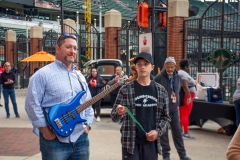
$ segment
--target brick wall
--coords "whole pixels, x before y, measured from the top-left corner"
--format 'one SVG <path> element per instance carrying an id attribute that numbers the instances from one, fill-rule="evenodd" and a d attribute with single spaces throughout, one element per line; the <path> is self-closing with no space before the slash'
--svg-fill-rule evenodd
<path id="1" fill-rule="evenodd" d="M 36 53 L 37 52 L 41 51 L 40 47 L 41 49 L 42 47 L 42 39 L 40 38 L 31 38 L 30 45 L 31 43 L 30 50 L 29 56 L 30 56 Z M 41 63 L 37 62 L 31 62 L 30 65 L 30 74 L 31 76 L 34 72 L 34 68 L 38 68 L 40 67 L 39 64 Z M 38 42 L 40 41 L 41 43 Z"/>
<path id="2" fill-rule="evenodd" d="M 105 28 L 105 58 L 108 59 L 120 59 L 120 55 L 117 55 L 117 31 L 122 28 L 116 27 L 109 27 Z"/>
<path id="3" fill-rule="evenodd" d="M 179 63 L 183 58 L 184 60 L 183 53 L 183 23 L 185 19 L 186 18 L 180 17 L 172 17 L 168 19 L 168 57 L 171 56 L 175 58 L 177 64 L 176 67 L 177 71 L 179 68 Z"/>
<path id="4" fill-rule="evenodd" d="M 13 63 L 14 50 L 14 44 L 16 47 L 16 42 L 6 41 L 5 45 L 6 53 L 6 62 L 10 62 L 11 66 L 14 62 Z"/>

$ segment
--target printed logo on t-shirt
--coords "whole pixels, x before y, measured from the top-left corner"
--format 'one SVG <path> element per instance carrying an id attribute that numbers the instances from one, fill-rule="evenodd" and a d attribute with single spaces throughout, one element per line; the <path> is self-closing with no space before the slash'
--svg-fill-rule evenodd
<path id="1" fill-rule="evenodd" d="M 141 95 L 136 97 L 135 98 L 135 106 L 138 107 L 152 107 L 157 106 L 157 98 L 154 97 L 150 95 Z"/>

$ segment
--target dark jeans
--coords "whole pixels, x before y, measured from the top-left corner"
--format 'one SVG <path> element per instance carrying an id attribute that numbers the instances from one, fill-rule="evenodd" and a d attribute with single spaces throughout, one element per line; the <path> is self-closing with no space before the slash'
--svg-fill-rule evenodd
<path id="1" fill-rule="evenodd" d="M 135 144 L 134 153 L 135 154 L 132 154 L 128 153 L 126 149 L 124 148 L 122 148 L 122 160 L 158 160 L 158 156 L 157 147 L 156 141 L 154 142 L 149 142 L 146 144 L 145 145 Z"/>
<path id="2" fill-rule="evenodd" d="M 101 100 L 98 101 L 92 105 L 93 111 L 94 109 L 94 115 L 96 110 L 96 116 L 100 116 L 100 112 L 101 108 L 100 110 Z"/>
<path id="3" fill-rule="evenodd" d="M 12 89 L 7 89 L 3 88 L 4 103 L 5 105 L 6 114 L 9 115 L 10 115 L 9 108 L 9 95 L 13 106 L 13 107 L 15 115 L 18 115 L 17 103 L 16 102 L 15 92 L 14 88 Z"/>
<path id="4" fill-rule="evenodd" d="M 180 157 L 182 157 L 186 156 L 186 152 L 184 146 L 184 144 L 182 136 L 182 129 L 180 127 L 179 115 L 178 111 L 176 111 L 174 112 L 169 114 L 171 118 L 171 122 L 170 123 L 171 127 L 171 131 L 175 147 Z M 162 149 L 163 157 L 170 157 L 170 150 L 171 150 L 169 142 L 168 132 L 168 128 L 167 127 L 167 131 L 160 137 Z"/>
<path id="5" fill-rule="evenodd" d="M 114 95 L 110 94 L 111 107 L 112 105 L 112 108 L 114 104 L 116 99 L 117 95 Z"/>
<path id="6" fill-rule="evenodd" d="M 234 100 L 234 104 L 236 115 L 236 125 L 238 128 L 240 121 L 240 99 L 235 101 Z"/>
<path id="7" fill-rule="evenodd" d="M 89 143 L 88 134 L 82 134 L 75 143 L 61 143 L 57 138 L 53 140 L 46 140 L 43 136 L 41 132 L 40 134 L 40 148 L 42 155 L 42 160 L 89 160 L 89 154 L 90 152 L 89 147 Z"/>

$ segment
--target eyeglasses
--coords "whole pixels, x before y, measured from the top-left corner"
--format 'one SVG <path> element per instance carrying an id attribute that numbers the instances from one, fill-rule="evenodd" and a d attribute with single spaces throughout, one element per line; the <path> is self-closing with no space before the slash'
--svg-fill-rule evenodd
<path id="1" fill-rule="evenodd" d="M 3 67 L 10 67 L 10 65 L 6 65 Z"/>
<path id="2" fill-rule="evenodd" d="M 76 35 L 74 34 L 70 34 L 66 32 L 65 32 L 58 38 L 57 43 L 58 43 L 60 39 L 64 39 L 63 40 L 70 37 L 71 38 L 72 38 L 76 39 Z"/>
<path id="3" fill-rule="evenodd" d="M 74 34 L 70 34 L 66 32 L 65 31 L 62 35 L 62 36 L 67 37 L 74 37 L 72 38 L 76 39 L 76 35 Z"/>

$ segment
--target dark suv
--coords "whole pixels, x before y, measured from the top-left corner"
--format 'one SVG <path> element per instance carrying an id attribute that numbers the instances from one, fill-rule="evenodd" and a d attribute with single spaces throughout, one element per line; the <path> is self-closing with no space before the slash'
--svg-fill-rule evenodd
<path id="1" fill-rule="evenodd" d="M 90 73 L 90 69 L 93 67 L 97 69 L 99 76 L 100 76 L 104 79 L 104 83 L 107 84 L 108 81 L 113 74 L 115 74 L 115 70 L 116 66 L 121 66 L 122 68 L 122 61 L 117 59 L 100 59 L 98 60 L 91 60 L 85 63 L 84 66 L 86 67 L 85 70 L 86 74 L 85 72 L 84 76 L 87 77 L 92 73 Z M 110 96 L 108 95 L 102 100 L 101 107 L 104 108 L 112 108 L 110 101 Z M 103 88 L 106 89 L 106 86 Z"/>

